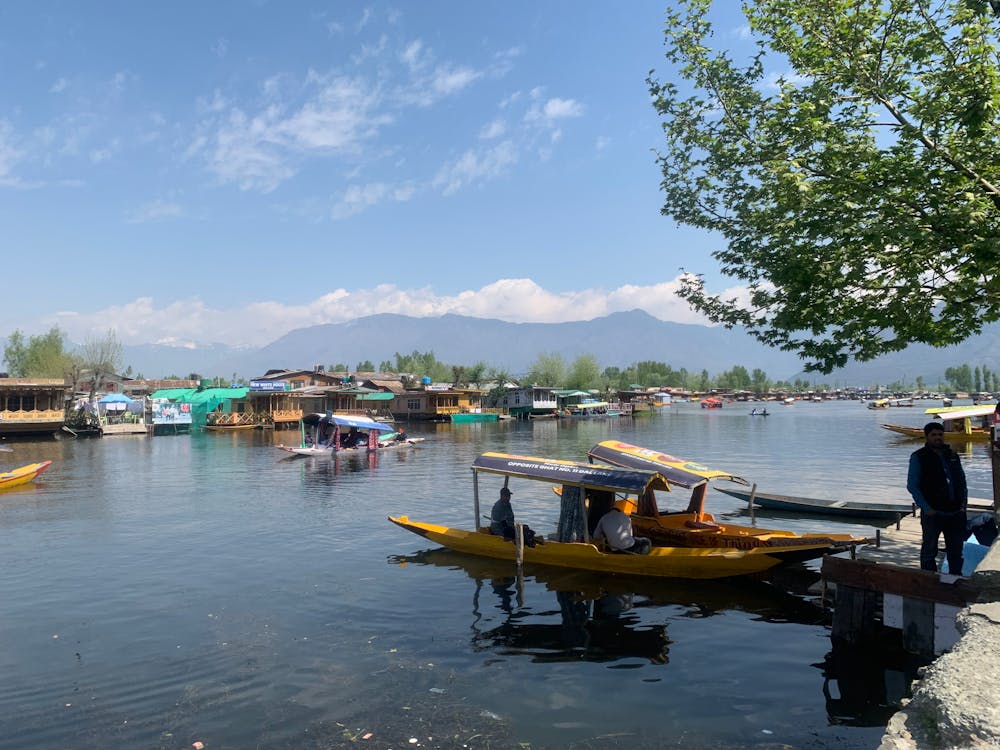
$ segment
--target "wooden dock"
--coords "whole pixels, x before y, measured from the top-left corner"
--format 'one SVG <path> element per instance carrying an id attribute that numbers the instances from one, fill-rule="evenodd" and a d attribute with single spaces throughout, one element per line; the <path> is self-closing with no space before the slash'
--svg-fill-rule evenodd
<path id="1" fill-rule="evenodd" d="M 977 599 L 977 592 L 967 578 L 920 570 L 919 557 L 922 536 L 919 516 L 912 514 L 902 518 L 893 526 L 878 532 L 879 544 L 859 548 L 854 559 L 828 557 L 823 560 L 822 573 L 824 585 L 835 586 L 832 637 L 856 644 L 873 638 L 881 627 L 901 630 L 904 647 L 911 652 L 933 655 L 953 646 L 958 637 L 955 627 L 955 617 L 958 611 Z M 994 511 L 992 503 L 970 500 L 969 514 Z"/>

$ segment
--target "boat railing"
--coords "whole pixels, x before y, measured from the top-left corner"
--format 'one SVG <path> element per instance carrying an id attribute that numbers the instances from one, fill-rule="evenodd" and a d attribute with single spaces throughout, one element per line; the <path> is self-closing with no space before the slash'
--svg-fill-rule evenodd
<path id="1" fill-rule="evenodd" d="M 212 413 L 207 416 L 206 421 L 208 425 L 217 426 L 237 426 L 254 424 L 255 425 L 261 423 L 262 416 L 251 413 Z"/>
<path id="2" fill-rule="evenodd" d="M 30 410 L 0 411 L 0 422 L 7 423 L 24 423 L 47 422 L 62 421 L 66 415 L 62 409 L 51 409 L 49 410 Z"/>

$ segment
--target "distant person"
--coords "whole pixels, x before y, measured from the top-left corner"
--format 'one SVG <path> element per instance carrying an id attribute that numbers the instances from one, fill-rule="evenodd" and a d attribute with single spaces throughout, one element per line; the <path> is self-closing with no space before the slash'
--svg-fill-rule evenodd
<path id="1" fill-rule="evenodd" d="M 922 570 L 935 571 L 939 536 L 944 536 L 949 572 L 961 576 L 963 565 L 963 546 L 967 536 L 966 513 L 968 494 L 965 474 L 959 456 L 945 443 L 943 425 L 937 422 L 930 422 L 924 426 L 925 446 L 912 453 L 909 461 L 907 488 L 921 512 L 922 542 L 920 552 L 920 566 Z"/>
<path id="2" fill-rule="evenodd" d="M 594 541 L 606 540 L 609 547 L 615 551 L 639 554 L 649 554 L 651 547 L 651 541 L 646 538 L 633 536 L 630 516 L 623 511 L 622 506 L 625 501 L 618 501 L 612 507 L 599 521 L 593 535 Z"/>
<path id="3" fill-rule="evenodd" d="M 395 442 L 399 443 L 407 440 L 408 436 L 407 436 L 404 428 L 400 428 L 394 438 Z"/>
<path id="4" fill-rule="evenodd" d="M 500 491 L 500 496 L 497 502 L 492 506 L 490 530 L 493 535 L 501 536 L 506 540 L 512 541 L 516 537 L 514 514 L 510 501 L 512 492 L 509 488 L 503 487 Z M 544 543 L 543 539 L 527 526 L 522 524 L 522 528 L 525 546 L 534 547 L 536 543 Z"/>

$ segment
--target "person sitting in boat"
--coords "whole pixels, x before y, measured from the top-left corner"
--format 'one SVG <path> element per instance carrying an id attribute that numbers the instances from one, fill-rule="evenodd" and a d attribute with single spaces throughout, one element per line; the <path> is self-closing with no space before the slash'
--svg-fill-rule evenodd
<path id="1" fill-rule="evenodd" d="M 398 443 L 406 441 L 408 436 L 406 434 L 405 429 L 401 427 L 398 431 L 394 438 L 393 437 L 394 441 Z"/>
<path id="2" fill-rule="evenodd" d="M 501 536 L 506 540 L 513 541 L 516 537 L 514 515 L 510 500 L 512 492 L 508 487 L 503 487 L 500 491 L 500 497 L 491 510 L 490 532 L 494 535 Z M 529 547 L 534 547 L 536 543 L 541 543 L 545 541 L 526 525 L 522 525 L 524 544 Z"/>
<path id="3" fill-rule="evenodd" d="M 360 440 L 362 439 L 360 433 L 357 428 L 352 426 L 348 432 L 341 437 L 341 448 L 356 448 Z"/>
<path id="4" fill-rule="evenodd" d="M 612 507 L 599 521 L 593 535 L 594 542 L 605 539 L 609 548 L 613 551 L 637 554 L 649 554 L 651 547 L 651 541 L 647 538 L 633 536 L 631 519 L 629 515 L 624 512 L 624 507 L 628 500 L 618 500 Z"/>

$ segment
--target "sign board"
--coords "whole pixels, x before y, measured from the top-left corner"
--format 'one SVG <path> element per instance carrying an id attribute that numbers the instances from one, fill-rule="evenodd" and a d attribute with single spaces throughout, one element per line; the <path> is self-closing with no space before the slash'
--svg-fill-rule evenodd
<path id="1" fill-rule="evenodd" d="M 154 425 L 169 424 L 186 424 L 190 425 L 192 421 L 191 404 L 185 403 L 175 403 L 167 401 L 156 400 L 152 402 L 152 422 Z"/>
<path id="2" fill-rule="evenodd" d="M 289 382 L 281 380 L 250 380 L 250 391 L 265 392 L 281 392 L 291 390 Z"/>

